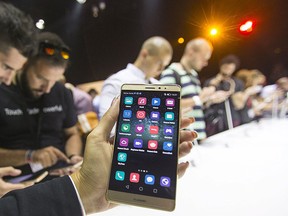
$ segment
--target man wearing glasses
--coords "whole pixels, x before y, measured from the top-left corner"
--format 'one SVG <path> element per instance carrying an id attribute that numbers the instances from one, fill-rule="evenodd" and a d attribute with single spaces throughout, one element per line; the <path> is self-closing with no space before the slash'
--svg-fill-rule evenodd
<path id="1" fill-rule="evenodd" d="M 76 127 L 77 119 L 73 103 L 73 99 L 70 91 L 61 84 L 57 82 L 63 75 L 68 65 L 69 55 L 69 49 L 59 37 L 52 33 L 47 32 L 38 34 L 37 43 L 37 53 L 30 58 L 22 70 L 17 73 L 13 80 L 12 85 L 8 86 L 1 86 L 0 91 L 0 127 L 1 131 L 0 140 L 0 166 L 21 166 L 22 170 L 34 171 L 54 165 L 60 161 L 69 162 L 74 164 L 82 160 L 82 142 Z M 65 174 L 62 169 L 58 174 Z M 72 170 L 64 170 L 69 172 Z"/>

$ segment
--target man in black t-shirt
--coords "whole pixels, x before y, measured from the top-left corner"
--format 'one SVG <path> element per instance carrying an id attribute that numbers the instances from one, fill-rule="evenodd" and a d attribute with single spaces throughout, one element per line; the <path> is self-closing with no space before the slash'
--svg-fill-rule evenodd
<path id="1" fill-rule="evenodd" d="M 71 163 L 76 163 L 82 160 L 82 143 L 76 127 L 77 118 L 73 103 L 73 99 L 71 93 L 61 84 L 57 82 L 64 73 L 68 64 L 69 54 L 69 49 L 57 35 L 47 32 L 45 33 L 40 33 L 37 40 L 38 46 L 38 50 L 36 54 L 29 59 L 23 70 L 16 75 L 11 86 L 0 86 L 0 166 L 20 166 L 30 163 L 32 169 L 52 166 L 60 160 L 68 161 L 68 157 Z"/>
<path id="2" fill-rule="evenodd" d="M 33 52 L 35 45 L 35 39 L 37 31 L 33 21 L 30 16 L 21 11 L 12 5 L 4 2 L 0 2 L 0 27 L 1 31 L 0 36 L 0 85 L 10 85 L 12 81 L 12 78 L 17 71 L 21 70 L 23 66 L 26 62 L 29 57 Z M 23 184 L 13 184 L 5 182 L 1 179 L 5 175 L 9 175 L 14 176 L 20 174 L 20 170 L 13 169 L 12 167 L 0 167 L 0 197 L 5 193 L 12 190 L 22 188 L 26 186 Z"/>

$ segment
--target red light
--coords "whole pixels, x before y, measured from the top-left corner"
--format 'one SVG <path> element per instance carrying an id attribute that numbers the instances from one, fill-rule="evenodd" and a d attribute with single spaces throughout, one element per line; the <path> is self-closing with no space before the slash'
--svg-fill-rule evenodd
<path id="1" fill-rule="evenodd" d="M 249 20 L 245 22 L 246 23 L 241 24 L 239 28 L 240 32 L 246 34 L 252 32 L 254 25 L 253 21 Z"/>

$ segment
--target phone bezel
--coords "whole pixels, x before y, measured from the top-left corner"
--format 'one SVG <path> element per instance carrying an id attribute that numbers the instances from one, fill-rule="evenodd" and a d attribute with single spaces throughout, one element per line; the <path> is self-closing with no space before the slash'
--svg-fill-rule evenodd
<path id="1" fill-rule="evenodd" d="M 170 199 L 145 195 L 116 191 L 108 188 L 107 195 L 107 199 L 112 202 L 126 204 L 155 209 L 167 211 L 172 211 L 175 209 L 176 199 L 176 195 L 174 199 Z M 155 91 L 166 92 L 164 91 L 171 92 L 181 92 L 181 87 L 178 85 L 174 85 L 152 84 L 147 85 L 145 84 L 123 84 L 121 88 L 121 97 L 122 95 L 122 91 L 128 90 L 143 91 Z M 181 108 L 180 103 L 181 97 L 179 93 L 179 116 L 178 131 L 180 130 Z M 175 177 L 176 183 L 176 193 L 177 191 L 177 172 Z M 178 164 L 179 149 L 179 145 L 178 146 L 177 162 Z M 118 157 L 114 153 L 116 152 L 113 150 L 113 157 Z M 178 134 L 178 144 L 180 139 L 180 137 Z M 111 167 L 110 171 L 113 168 Z M 115 146 L 115 140 L 114 143 Z"/>

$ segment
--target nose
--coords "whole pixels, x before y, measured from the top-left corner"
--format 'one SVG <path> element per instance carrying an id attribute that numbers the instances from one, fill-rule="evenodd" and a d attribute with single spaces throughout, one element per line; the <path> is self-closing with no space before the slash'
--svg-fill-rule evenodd
<path id="1" fill-rule="evenodd" d="M 45 83 L 46 84 L 42 86 L 43 92 L 46 93 L 50 93 L 51 89 L 54 85 L 55 83 L 55 81 L 48 81 Z"/>
<path id="2" fill-rule="evenodd" d="M 12 82 L 15 72 L 11 71 L 13 72 L 6 73 L 8 74 L 3 78 L 3 82 L 7 85 L 10 85 Z"/>

